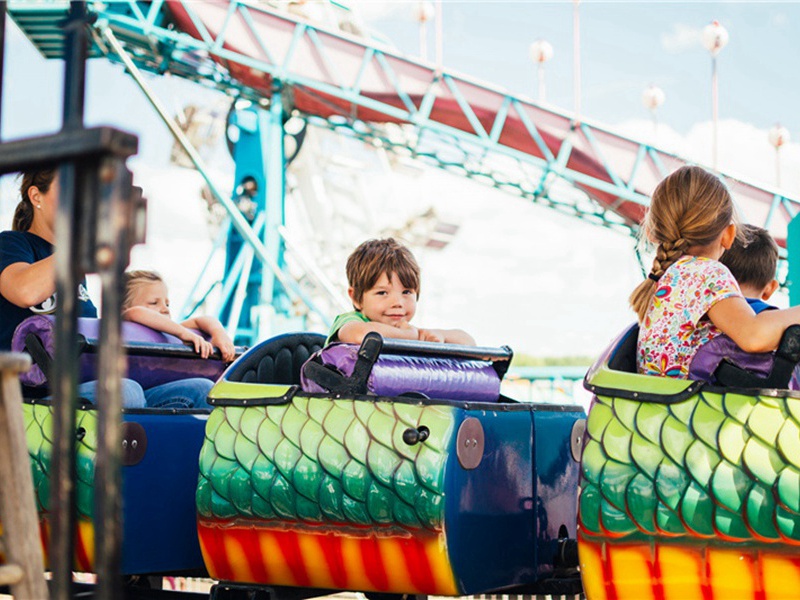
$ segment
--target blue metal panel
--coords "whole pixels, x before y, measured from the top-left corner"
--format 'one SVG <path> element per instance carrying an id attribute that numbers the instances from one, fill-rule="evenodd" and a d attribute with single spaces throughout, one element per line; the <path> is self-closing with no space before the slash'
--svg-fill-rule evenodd
<path id="1" fill-rule="evenodd" d="M 140 423 L 144 427 L 147 438 L 147 450 L 140 463 L 123 468 L 123 488 L 124 542 L 122 562 L 122 572 L 127 575 L 205 569 L 197 536 L 195 497 L 198 475 L 198 458 L 204 437 L 207 415 L 177 414 L 126 414 L 125 421 Z"/>
<path id="2" fill-rule="evenodd" d="M 459 463 L 455 447 L 451 449 L 448 458 L 445 521 L 447 544 L 454 573 L 460 576 L 459 584 L 463 593 L 470 594 L 535 581 L 537 569 L 535 519 L 531 406 L 521 407 L 513 412 L 473 410 L 459 411 L 465 418 L 474 417 L 480 420 L 484 430 L 485 448 L 481 463 L 474 470 L 466 470 Z"/>
<path id="3" fill-rule="evenodd" d="M 534 447 L 536 503 L 536 539 L 538 562 L 538 576 L 543 577 L 551 574 L 560 530 L 564 525 L 570 539 L 576 539 L 577 491 L 579 472 L 579 463 L 572 457 L 571 442 L 572 431 L 576 420 L 587 418 L 582 408 L 575 406 L 569 413 L 558 409 L 533 411 L 534 433 Z"/>

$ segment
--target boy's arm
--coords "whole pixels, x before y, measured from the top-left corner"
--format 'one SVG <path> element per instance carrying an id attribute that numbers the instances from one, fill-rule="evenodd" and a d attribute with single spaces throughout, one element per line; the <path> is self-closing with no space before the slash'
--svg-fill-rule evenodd
<path id="1" fill-rule="evenodd" d="M 419 329 L 419 339 L 425 341 L 438 342 L 474 346 L 476 345 L 474 338 L 463 330 L 457 329 L 444 330 L 440 329 Z"/>
<path id="2" fill-rule="evenodd" d="M 416 340 L 420 340 L 420 333 L 417 328 L 405 322 L 402 323 L 400 327 L 396 327 L 377 322 L 348 321 L 338 329 L 337 335 L 338 341 L 346 343 L 361 344 L 367 333 L 376 332 L 384 337 L 397 339 Z"/>
<path id="3" fill-rule="evenodd" d="M 235 348 L 232 340 L 218 319 L 210 316 L 199 316 L 187 320 L 182 323 L 183 326 L 192 329 L 197 329 L 210 336 L 212 345 L 219 348 L 221 354 L 224 361 L 229 362 L 235 358 Z"/>
<path id="4" fill-rule="evenodd" d="M 173 321 L 168 317 L 157 312 L 142 306 L 134 306 L 122 312 L 122 319 L 141 324 L 155 330 L 173 335 L 185 342 L 192 344 L 195 351 L 204 358 L 208 358 L 213 349 L 212 345 L 201 337 L 184 326 Z"/>

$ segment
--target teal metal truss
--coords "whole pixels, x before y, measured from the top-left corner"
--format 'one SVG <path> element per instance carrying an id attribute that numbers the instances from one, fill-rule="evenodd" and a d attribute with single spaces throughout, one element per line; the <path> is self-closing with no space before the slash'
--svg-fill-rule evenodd
<path id="1" fill-rule="evenodd" d="M 334 130 L 549 207 L 587 222 L 635 235 L 656 183 L 687 160 L 647 144 L 628 139 L 596 124 L 429 63 L 406 56 L 380 42 L 323 27 L 300 17 L 234 0 L 180 1 L 156 0 L 148 3 L 125 1 L 89 5 L 96 15 L 93 53 L 120 62 L 120 56 L 106 43 L 110 36 L 116 38 L 135 67 L 157 73 L 169 73 L 220 89 L 234 97 L 251 99 L 272 111 L 303 116 L 312 124 Z M 797 215 L 800 203 L 776 191 L 722 173 L 745 221 L 764 226 L 785 246 L 789 222 Z M 48 57 L 59 57 L 63 49 L 57 23 L 66 6 L 66 2 L 11 2 L 10 13 L 36 46 Z M 283 186 L 268 194 L 272 201 L 282 203 Z M 280 250 L 272 247 L 270 258 L 277 264 Z M 266 231 L 277 225 L 267 217 Z"/>

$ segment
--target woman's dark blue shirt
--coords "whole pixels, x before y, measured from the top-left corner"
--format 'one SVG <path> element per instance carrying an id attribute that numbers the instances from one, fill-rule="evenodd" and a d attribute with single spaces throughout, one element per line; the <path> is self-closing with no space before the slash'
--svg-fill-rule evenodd
<path id="1" fill-rule="evenodd" d="M 53 254 L 53 245 L 47 241 L 30 232 L 4 231 L 0 233 L 0 275 L 10 264 L 21 263 L 31 264 L 48 257 Z M 20 307 L 10 302 L 0 294 L 0 350 L 10 350 L 14 329 L 26 318 L 35 314 L 50 314 L 55 312 L 56 306 L 56 293 L 40 304 L 29 308 Z M 78 289 L 78 315 L 84 317 L 97 317 L 97 310 L 89 297 L 84 278 Z"/>

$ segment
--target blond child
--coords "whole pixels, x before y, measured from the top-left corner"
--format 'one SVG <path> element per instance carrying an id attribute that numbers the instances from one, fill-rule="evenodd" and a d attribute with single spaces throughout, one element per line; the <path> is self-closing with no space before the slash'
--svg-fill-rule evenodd
<path id="1" fill-rule="evenodd" d="M 387 338 L 475 345 L 473 337 L 460 329 L 425 329 L 416 327 L 410 323 L 415 314 L 420 290 L 420 269 L 410 250 L 392 238 L 368 240 L 357 247 L 347 260 L 346 269 L 349 287 L 348 292 L 355 310 L 337 316 L 331 328 L 327 343 L 338 341 L 347 343 L 360 344 L 368 332 L 376 332 Z"/>
<path id="2" fill-rule="evenodd" d="M 223 361 L 231 361 L 236 356 L 232 340 L 216 318 L 205 316 L 195 317 L 179 323 L 173 321 L 170 315 L 168 292 L 166 284 L 157 272 L 143 270 L 127 271 L 124 276 L 125 284 L 125 291 L 122 308 L 122 316 L 124 320 L 138 323 L 159 331 L 170 334 L 193 346 L 196 352 L 207 359 L 213 351 L 213 347 L 219 348 Z M 210 343 L 192 330 L 198 330 L 212 338 Z"/>
<path id="3" fill-rule="evenodd" d="M 658 247 L 650 275 L 631 293 L 630 302 L 638 317 L 640 325 L 637 352 L 637 370 L 645 374 L 687 378 L 691 362 L 701 345 L 725 332 L 745 352 L 767 352 L 776 349 L 784 330 L 790 325 L 800 323 L 800 307 L 755 313 L 743 296 L 731 272 L 719 261 L 724 251 L 730 248 L 737 236 L 732 198 L 724 184 L 715 176 L 698 167 L 682 167 L 660 182 L 653 194 L 643 227 L 649 241 Z"/>

